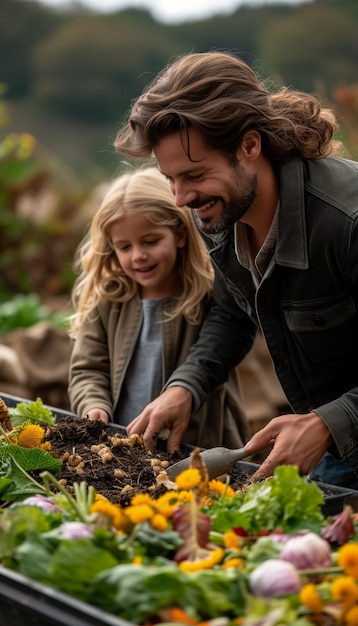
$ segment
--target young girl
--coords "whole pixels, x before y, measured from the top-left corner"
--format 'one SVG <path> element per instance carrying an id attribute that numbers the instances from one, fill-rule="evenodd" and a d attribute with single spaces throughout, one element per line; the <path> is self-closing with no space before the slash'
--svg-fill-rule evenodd
<path id="1" fill-rule="evenodd" d="M 89 235 L 77 251 L 75 266 L 79 274 L 73 290 L 74 314 L 70 333 L 74 340 L 70 369 L 69 395 L 72 411 L 81 416 L 128 425 L 162 390 L 165 382 L 176 368 L 184 362 L 190 348 L 196 340 L 211 296 L 213 273 L 208 255 L 193 222 L 189 208 L 177 208 L 168 183 L 155 167 L 131 171 L 121 176 L 112 184 L 92 222 Z M 238 448 L 249 439 L 249 432 L 240 397 L 240 388 L 237 371 L 232 369 L 227 383 L 215 389 L 201 408 L 192 414 L 183 442 L 203 447 L 219 445 Z"/>

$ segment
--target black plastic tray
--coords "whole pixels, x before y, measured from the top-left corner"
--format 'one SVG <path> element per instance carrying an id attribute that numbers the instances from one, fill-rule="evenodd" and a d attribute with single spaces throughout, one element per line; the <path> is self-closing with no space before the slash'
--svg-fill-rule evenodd
<path id="1" fill-rule="evenodd" d="M 333 516 L 342 512 L 345 505 L 349 504 L 354 510 L 358 510 L 358 491 L 312 480 L 311 482 L 317 485 L 322 491 L 324 499 L 324 503 L 322 506 L 322 512 L 325 517 Z M 259 466 L 256 464 L 248 462 L 240 461 L 235 466 L 242 472 L 250 476 L 255 473 Z"/>
<path id="2" fill-rule="evenodd" d="M 133 624 L 95 607 L 45 585 L 39 583 L 5 568 L 0 568 L 0 625 L 7 626 L 133 626 Z"/>
<path id="3" fill-rule="evenodd" d="M 8 569 L 0 567 L 0 625 L 15 626 L 135 626 L 130 622 L 122 619 L 45 585 L 32 580 Z M 326 516 L 333 515 L 342 511 L 346 502 L 358 501 L 358 491 L 349 490 L 322 483 L 317 483 L 323 492 L 325 501 L 323 511 Z M 238 470 L 250 476 L 256 471 L 258 465 L 248 462 L 238 462 L 236 466 Z M 29 400 L 0 392 L 0 395 L 8 406 L 12 407 L 21 401 L 29 402 Z M 73 413 L 49 406 L 58 420 L 69 415 L 74 415 Z M 126 431 L 122 426 L 112 424 L 110 428 L 114 431 Z M 193 446 L 181 446 L 188 455 L 193 450 Z"/>

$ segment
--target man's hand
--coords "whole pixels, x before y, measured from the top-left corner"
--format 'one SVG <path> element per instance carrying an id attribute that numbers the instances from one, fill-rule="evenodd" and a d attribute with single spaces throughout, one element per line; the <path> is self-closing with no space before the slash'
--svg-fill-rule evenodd
<path id="1" fill-rule="evenodd" d="M 136 434 L 142 435 L 144 444 L 147 450 L 156 448 L 158 435 L 162 429 L 168 428 L 170 432 L 167 443 L 167 448 L 169 452 L 173 452 L 179 449 L 181 441 L 189 423 L 192 407 L 192 395 L 189 390 L 179 386 L 171 386 L 147 406 L 127 427 L 127 435 Z"/>
<path id="2" fill-rule="evenodd" d="M 245 447 L 252 455 L 268 446 L 273 444 L 272 450 L 255 474 L 255 479 L 264 477 L 271 476 L 276 466 L 289 464 L 298 466 L 299 470 L 302 475 L 308 474 L 319 461 L 332 442 L 332 436 L 324 422 L 316 413 L 312 412 L 308 414 L 287 414 L 274 418 L 262 429 L 253 435 L 250 441 Z"/>

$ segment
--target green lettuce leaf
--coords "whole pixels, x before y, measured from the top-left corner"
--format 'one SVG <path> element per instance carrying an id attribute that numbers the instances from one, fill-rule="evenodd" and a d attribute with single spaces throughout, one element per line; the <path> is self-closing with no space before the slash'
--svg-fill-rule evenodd
<path id="1" fill-rule="evenodd" d="M 59 475 L 61 471 L 62 462 L 54 458 L 50 453 L 39 448 L 24 448 L 15 444 L 4 444 L 0 446 L 0 475 L 2 475 L 1 466 L 8 458 L 12 457 L 23 470 L 27 471 L 46 470 L 51 471 L 54 475 Z"/>
<path id="2" fill-rule="evenodd" d="M 24 505 L 21 503 L 5 508 L 0 520 L 0 557 L 3 562 L 8 558 L 12 558 L 14 553 L 14 549 L 25 541 L 27 541 L 31 538 L 35 538 L 42 534 L 50 531 L 61 523 L 62 519 L 62 512 L 45 512 L 41 507 Z"/>
<path id="3" fill-rule="evenodd" d="M 128 565 L 121 565 L 101 573 L 89 583 L 87 601 L 103 609 L 114 613 L 134 623 L 142 623 L 151 616 L 157 614 L 160 610 L 173 606 L 181 608 L 196 620 L 210 619 L 224 615 L 229 616 L 237 616 L 238 607 L 244 606 L 244 592 L 248 589 L 241 574 L 236 570 L 205 570 L 190 574 L 185 573 L 169 564 L 159 567 L 147 567 Z"/>
<path id="4" fill-rule="evenodd" d="M 44 406 L 41 398 L 37 398 L 36 401 L 30 402 L 29 403 L 24 401 L 18 403 L 14 408 L 12 407 L 8 407 L 9 417 L 13 425 L 16 426 L 26 421 L 31 421 L 31 423 L 46 424 L 52 425 L 56 423 L 56 419 L 50 408 Z"/>
<path id="5" fill-rule="evenodd" d="M 251 484 L 243 493 L 238 494 L 232 498 L 221 498 L 206 510 L 212 521 L 212 530 L 223 533 L 232 528 L 242 528 L 249 534 L 259 534 L 263 529 L 271 532 L 279 528 L 288 533 L 293 533 L 303 528 L 318 532 L 324 519 L 321 509 L 324 500 L 322 492 L 317 485 L 311 482 L 305 477 L 299 475 L 297 467 L 293 466 L 280 466 L 275 469 L 274 475 L 265 481 Z"/>
<path id="6" fill-rule="evenodd" d="M 46 493 L 46 489 L 27 473 L 42 470 L 48 470 L 56 475 L 60 475 L 62 464 L 59 460 L 54 458 L 51 454 L 38 448 L 28 449 L 22 447 L 14 444 L 4 444 L 0 446 L 0 480 L 3 479 L 10 481 L 7 485 L 3 483 L 0 493 L 1 500 L 9 502 L 20 500 L 29 495 L 39 493 Z"/>
<path id="7" fill-rule="evenodd" d="M 163 556 L 169 558 L 170 556 L 174 556 L 175 551 L 182 545 L 183 541 L 180 536 L 176 531 L 169 529 L 158 532 L 149 523 L 144 523 L 140 529 L 136 536 L 136 543 L 138 543 L 145 548 L 145 553 L 148 558 Z"/>

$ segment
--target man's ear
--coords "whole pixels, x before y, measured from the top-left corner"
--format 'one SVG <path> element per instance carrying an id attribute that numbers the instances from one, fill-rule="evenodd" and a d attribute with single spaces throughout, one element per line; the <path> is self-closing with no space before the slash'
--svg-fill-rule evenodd
<path id="1" fill-rule="evenodd" d="M 240 150 L 248 160 L 254 160 L 260 156 L 261 152 L 261 137 L 258 131 L 252 130 L 246 133 L 242 142 Z"/>

